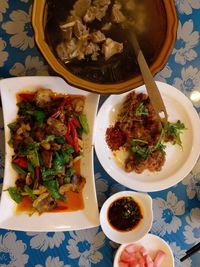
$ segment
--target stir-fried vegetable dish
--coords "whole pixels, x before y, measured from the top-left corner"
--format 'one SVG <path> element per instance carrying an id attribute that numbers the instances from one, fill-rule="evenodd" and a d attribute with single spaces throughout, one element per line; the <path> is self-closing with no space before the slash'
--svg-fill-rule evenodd
<path id="1" fill-rule="evenodd" d="M 106 141 L 109 147 L 113 152 L 121 150 L 125 151 L 127 154 L 124 164 L 125 171 L 129 172 L 134 171 L 137 173 L 142 173 L 146 168 L 150 171 L 160 171 L 165 162 L 166 154 L 166 143 L 176 144 L 182 146 L 180 135 L 185 128 L 185 125 L 179 120 L 176 122 L 169 122 L 162 124 L 158 118 L 151 104 L 148 96 L 143 93 L 137 94 L 134 92 L 130 92 L 127 96 L 118 114 L 115 124 L 107 129 L 106 134 Z"/>
<path id="2" fill-rule="evenodd" d="M 70 210 L 69 203 L 70 195 L 76 202 L 76 195 L 79 199 L 86 181 L 81 175 L 80 170 L 80 160 L 83 153 L 83 146 L 82 133 L 88 134 L 89 128 L 86 116 L 84 113 L 85 97 L 78 95 L 66 95 L 56 94 L 49 89 L 40 88 L 34 93 L 20 93 L 17 95 L 18 103 L 17 101 L 18 111 L 16 120 L 8 125 L 10 129 L 11 137 L 9 143 L 13 148 L 14 154 L 12 157 L 12 167 L 17 173 L 17 178 L 14 186 L 7 189 L 12 199 L 20 205 L 32 212 L 36 211 L 40 214 L 49 211 Z M 82 207 L 75 207 L 79 209 Z"/>

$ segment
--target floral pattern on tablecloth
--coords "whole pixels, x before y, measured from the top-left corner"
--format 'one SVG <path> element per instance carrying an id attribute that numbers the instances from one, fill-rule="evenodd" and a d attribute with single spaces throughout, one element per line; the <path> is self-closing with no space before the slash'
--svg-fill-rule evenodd
<path id="1" fill-rule="evenodd" d="M 106 238 L 100 227 L 91 229 L 71 232 L 47 233 L 40 233 L 0 230 L 0 266 L 19 267 L 27 266 L 44 267 L 91 267 L 112 267 L 113 258 L 118 245 Z M 196 254 L 181 264 L 179 259 L 183 256 L 185 251 L 193 245 L 200 241 L 200 160 L 193 169 L 182 182 L 166 190 L 149 194 L 153 197 L 154 222 L 150 233 L 158 235 L 167 241 L 173 251 L 175 259 L 175 267 L 200 267 L 200 253 Z M 0 0 L 0 77 L 48 75 L 50 70 L 34 43 L 33 31 L 31 25 L 31 14 L 32 0 Z M 181 90 L 193 103 L 198 112 L 200 111 L 200 0 L 175 0 L 179 21 L 176 44 L 164 69 L 156 75 L 155 79 L 172 85 Z M 113 180 L 102 168 L 95 154 L 94 156 L 96 186 L 99 208 L 104 202 L 111 194 L 127 189 Z M 0 193 L 3 180 L 4 156 L 4 133 L 2 111 L 0 106 Z"/>

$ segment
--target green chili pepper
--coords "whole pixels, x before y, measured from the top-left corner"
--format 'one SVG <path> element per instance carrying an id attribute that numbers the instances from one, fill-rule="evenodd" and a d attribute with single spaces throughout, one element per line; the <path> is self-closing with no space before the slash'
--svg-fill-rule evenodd
<path id="1" fill-rule="evenodd" d="M 39 166 L 40 166 L 39 157 L 37 149 L 36 148 L 33 150 L 29 151 L 29 152 L 28 156 L 31 162 L 34 167 Z"/>
<path id="2" fill-rule="evenodd" d="M 53 166 L 55 170 L 55 171 L 59 172 L 63 170 L 64 166 L 64 161 L 62 156 L 58 154 L 60 153 L 56 152 L 55 151 L 55 156 L 53 162 Z"/>
<path id="3" fill-rule="evenodd" d="M 10 196 L 16 203 L 20 203 L 21 202 L 23 198 L 18 188 L 14 187 L 11 187 L 7 189 L 8 192 Z"/>
<path id="4" fill-rule="evenodd" d="M 21 174 L 25 175 L 28 173 L 26 171 L 21 168 L 16 164 L 15 163 L 11 163 L 12 168 L 18 173 Z"/>
<path id="5" fill-rule="evenodd" d="M 71 178 L 69 177 L 65 177 L 64 179 L 64 183 L 67 184 L 71 182 Z"/>
<path id="6" fill-rule="evenodd" d="M 60 196 L 58 189 L 59 191 L 59 185 L 57 180 L 48 180 L 50 181 L 45 181 L 44 183 L 45 187 L 49 190 L 50 193 L 54 198 L 59 199 L 61 198 L 61 194 Z"/>
<path id="7" fill-rule="evenodd" d="M 31 174 L 31 176 L 34 180 L 35 178 L 35 173 L 33 164 L 29 161 L 28 162 L 28 170 Z"/>
<path id="8" fill-rule="evenodd" d="M 34 201 L 37 197 L 33 194 L 33 190 L 31 190 L 31 188 L 27 185 L 24 186 L 24 190 Z"/>
<path id="9" fill-rule="evenodd" d="M 83 131 L 87 134 L 89 133 L 89 125 L 88 124 L 86 115 L 82 114 L 78 116 L 80 122 L 82 127 L 83 127 Z"/>
<path id="10" fill-rule="evenodd" d="M 63 163 L 66 164 L 69 162 L 70 158 L 68 153 L 67 150 L 61 149 L 61 154 L 63 158 Z"/>
<path id="11" fill-rule="evenodd" d="M 39 127 L 42 127 L 44 119 L 45 119 L 46 115 L 44 111 L 38 111 L 38 110 L 34 112 L 33 115 L 38 124 Z"/>
<path id="12" fill-rule="evenodd" d="M 15 121 L 11 123 L 10 123 L 7 125 L 11 131 L 12 132 L 13 132 L 17 129 L 18 125 L 18 123 L 19 122 Z"/>

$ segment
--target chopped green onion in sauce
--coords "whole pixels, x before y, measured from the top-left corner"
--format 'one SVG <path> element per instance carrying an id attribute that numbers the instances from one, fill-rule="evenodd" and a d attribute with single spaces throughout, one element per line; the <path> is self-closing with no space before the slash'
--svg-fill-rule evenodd
<path id="1" fill-rule="evenodd" d="M 132 198 L 132 197 L 129 196 L 125 197 L 121 197 L 116 200 L 112 203 L 111 204 L 108 210 L 108 215 L 107 213 L 109 223 L 110 223 L 113 228 L 119 231 L 129 231 L 136 227 L 142 219 L 143 217 L 142 213 L 141 208 L 137 202 Z"/>

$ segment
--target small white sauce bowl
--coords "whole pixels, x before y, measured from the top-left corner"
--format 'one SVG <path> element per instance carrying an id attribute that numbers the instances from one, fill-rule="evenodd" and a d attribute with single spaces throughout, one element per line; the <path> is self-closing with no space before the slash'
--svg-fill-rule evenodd
<path id="1" fill-rule="evenodd" d="M 131 191 L 122 191 L 113 195 L 106 200 L 103 205 L 100 212 L 100 223 L 103 231 L 108 238 L 113 241 L 120 244 L 124 244 L 132 242 L 134 242 L 140 239 L 148 233 L 152 225 L 153 216 L 152 205 L 152 199 L 148 194 Z M 136 227 L 129 231 L 119 231 L 112 227 L 108 219 L 108 211 L 111 204 L 115 201 L 122 197 L 132 197 L 138 204 L 140 206 L 143 217 L 139 223 Z"/>

